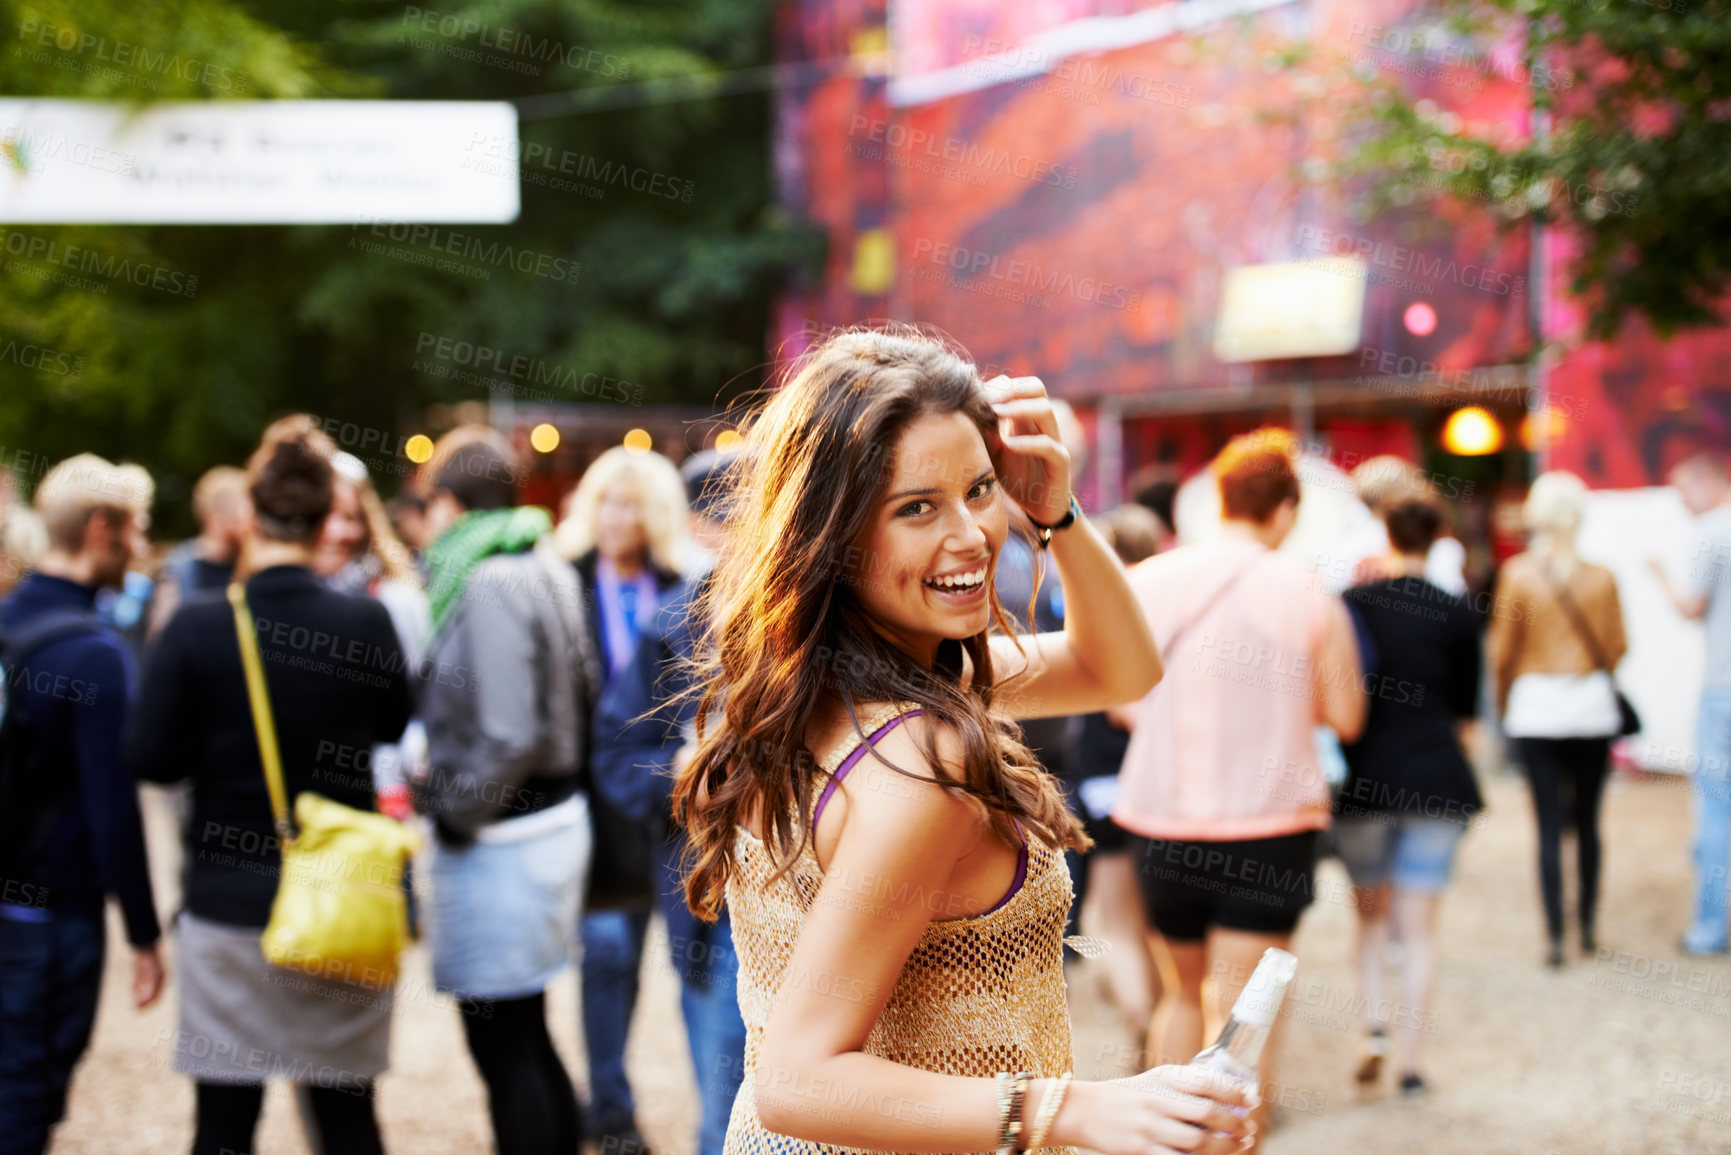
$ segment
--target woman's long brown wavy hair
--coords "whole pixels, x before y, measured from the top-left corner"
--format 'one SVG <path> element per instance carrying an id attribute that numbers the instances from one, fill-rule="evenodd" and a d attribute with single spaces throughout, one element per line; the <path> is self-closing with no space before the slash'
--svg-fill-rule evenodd
<path id="1" fill-rule="evenodd" d="M 962 412 L 986 434 L 998 425 L 976 368 L 965 356 L 915 329 L 845 331 L 831 336 L 798 361 L 751 427 L 725 512 L 730 537 L 693 612 L 711 627 L 696 661 L 697 749 L 673 788 L 674 815 L 690 834 L 684 886 L 691 911 L 710 920 L 718 916 L 732 869 L 737 826 L 755 812 L 780 877 L 802 852 L 811 834 L 810 808 L 819 760 L 803 743 L 808 726 L 825 700 L 840 701 L 859 732 L 858 704 L 914 701 L 930 721 L 925 754 L 942 787 L 977 804 L 1002 839 L 1016 843 L 1015 820 L 1052 846 L 1085 848 L 1089 842 L 1053 781 L 1022 742 L 1018 725 L 992 709 L 995 687 L 987 630 L 961 641 L 945 640 L 928 669 L 875 631 L 853 589 L 862 565 L 856 548 L 892 475 L 894 450 L 902 433 L 917 417 Z M 935 734 L 941 728 L 961 738 L 961 772 L 953 774 L 939 759 Z M 992 622 L 1009 634 L 1015 631 L 988 580 Z M 973 664 L 970 682 L 962 686 L 964 651 Z"/>

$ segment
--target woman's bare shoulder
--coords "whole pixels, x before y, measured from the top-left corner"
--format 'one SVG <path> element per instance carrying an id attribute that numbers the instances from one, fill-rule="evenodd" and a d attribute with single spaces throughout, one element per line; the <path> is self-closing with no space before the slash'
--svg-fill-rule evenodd
<path id="1" fill-rule="evenodd" d="M 1616 591 L 1617 581 L 1614 571 L 1607 567 L 1599 564 L 1582 561 L 1581 569 L 1598 592 Z"/>
<path id="2" fill-rule="evenodd" d="M 818 756 L 819 764 L 833 773 L 859 745 L 867 749 L 847 772 L 840 789 L 849 799 L 886 794 L 912 798 L 914 785 L 926 783 L 939 799 L 950 795 L 936 785 L 941 776 L 953 779 L 961 777 L 966 747 L 954 729 L 912 702 L 856 702 L 851 714 L 839 708 L 833 715 L 817 717 L 808 729 L 808 747 Z M 934 765 L 934 755 L 945 771 L 942 775 Z"/>
<path id="3" fill-rule="evenodd" d="M 1537 562 L 1530 553 L 1523 552 L 1507 559 L 1500 568 L 1497 575 L 1496 589 L 1501 593 L 1524 592 L 1530 588 L 1538 573 Z"/>
<path id="4" fill-rule="evenodd" d="M 884 837 L 896 839 L 913 831 L 931 829 L 934 825 L 945 828 L 956 843 L 952 848 L 959 854 L 973 845 L 977 836 L 977 808 L 969 800 L 940 785 L 942 779 L 953 781 L 963 778 L 965 744 L 953 728 L 927 714 L 909 716 L 871 744 L 870 752 L 851 770 L 842 787 L 847 793 L 850 827 L 861 818 Z"/>
<path id="5" fill-rule="evenodd" d="M 858 742 L 864 741 L 896 717 L 918 711 L 918 704 L 910 702 L 873 701 L 853 703 L 851 709 L 838 703 L 818 709 L 806 727 L 805 746 L 815 754 L 820 764 L 832 764 L 840 754 Z M 915 719 L 910 718 L 901 722 L 903 727 Z"/>

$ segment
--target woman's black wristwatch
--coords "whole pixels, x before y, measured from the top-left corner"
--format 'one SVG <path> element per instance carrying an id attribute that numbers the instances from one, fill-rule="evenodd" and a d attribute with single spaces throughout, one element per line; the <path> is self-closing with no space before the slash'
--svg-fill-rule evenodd
<path id="1" fill-rule="evenodd" d="M 1082 514 L 1081 508 L 1073 492 L 1070 496 L 1069 509 L 1063 518 L 1055 524 L 1045 525 L 1037 521 L 1030 516 L 1028 520 L 1039 532 L 1039 543 L 1042 550 L 1047 549 L 1054 532 L 1067 528 L 1076 522 Z"/>

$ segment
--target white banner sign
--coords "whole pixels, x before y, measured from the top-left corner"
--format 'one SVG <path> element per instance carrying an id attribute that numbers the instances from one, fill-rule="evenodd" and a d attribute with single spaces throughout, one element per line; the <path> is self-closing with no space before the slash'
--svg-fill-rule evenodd
<path id="1" fill-rule="evenodd" d="M 514 171 L 501 174 L 484 156 L 490 141 L 517 138 L 516 108 L 504 102 L 336 101 L 231 101 L 156 105 L 139 111 L 100 101 L 0 99 L 0 222 L 280 224 L 376 221 L 450 223 L 509 223 L 520 213 L 519 182 Z"/>

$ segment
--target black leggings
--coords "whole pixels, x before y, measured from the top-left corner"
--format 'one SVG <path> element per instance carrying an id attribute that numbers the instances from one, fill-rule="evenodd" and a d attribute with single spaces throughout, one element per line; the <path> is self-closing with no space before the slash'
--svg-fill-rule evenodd
<path id="1" fill-rule="evenodd" d="M 1590 934 L 1594 925 L 1601 859 L 1599 812 L 1608 770 L 1610 738 L 1526 739 L 1520 739 L 1520 751 L 1532 793 L 1539 831 L 1539 869 L 1549 938 L 1556 942 L 1563 937 L 1563 913 L 1560 840 L 1566 825 L 1572 825 L 1577 833 L 1578 848 L 1580 923 L 1584 933 Z"/>
<path id="2" fill-rule="evenodd" d="M 223 1084 L 200 1081 L 196 1086 L 196 1129 L 192 1149 L 193 1155 L 248 1155 L 253 1150 L 255 1130 L 263 1100 L 264 1084 Z M 326 1155 L 384 1155 L 374 1110 L 374 1084 L 369 1081 L 359 1089 L 306 1086 L 307 1100 L 318 1133 L 315 1145 Z"/>
<path id="3" fill-rule="evenodd" d="M 573 1084 L 551 1040 L 546 1021 L 544 993 L 508 1000 L 461 1000 L 460 1005 L 469 1048 L 488 1091 L 491 1117 L 498 1155 L 573 1155 L 580 1143 L 580 1111 Z"/>

